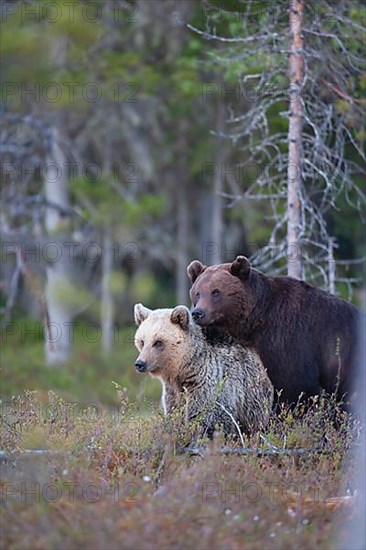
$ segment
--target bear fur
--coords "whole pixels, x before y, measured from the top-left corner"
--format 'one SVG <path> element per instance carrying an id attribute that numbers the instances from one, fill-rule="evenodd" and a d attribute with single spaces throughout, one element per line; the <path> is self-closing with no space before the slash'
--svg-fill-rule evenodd
<path id="1" fill-rule="evenodd" d="M 267 424 L 273 401 L 273 387 L 256 352 L 237 344 L 222 344 L 212 345 L 206 340 L 200 327 L 194 323 L 188 308 L 184 306 L 178 306 L 173 309 L 158 309 L 153 311 L 137 303 L 134 308 L 135 323 L 138 327 L 135 337 L 135 344 L 139 352 L 135 365 L 138 372 L 147 372 L 161 381 L 163 387 L 162 404 L 165 414 L 170 414 L 176 409 L 184 407 L 189 421 L 197 419 L 202 423 L 204 433 L 212 437 L 216 425 L 220 425 L 226 434 L 238 434 L 233 417 L 243 433 L 251 434 Z"/>
<path id="2" fill-rule="evenodd" d="M 320 394 L 323 389 L 328 393 L 335 393 L 341 399 L 351 394 L 355 365 L 354 355 L 357 349 L 359 311 L 353 305 L 307 283 L 285 276 L 269 276 L 253 268 L 246 257 L 238 256 L 233 262 L 206 267 L 196 259 L 186 269 L 192 284 L 190 291 L 191 300 L 194 307 L 192 314 L 195 322 L 204 327 L 208 340 L 212 342 L 223 340 L 229 335 L 242 344 L 252 346 L 258 353 L 279 396 L 280 401 L 290 404 L 296 403 L 302 393 L 303 398 Z"/>

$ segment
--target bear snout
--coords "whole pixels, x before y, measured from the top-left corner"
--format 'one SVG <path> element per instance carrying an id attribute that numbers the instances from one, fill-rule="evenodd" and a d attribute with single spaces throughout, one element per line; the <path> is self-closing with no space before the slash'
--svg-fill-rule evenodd
<path id="1" fill-rule="evenodd" d="M 142 359 L 137 359 L 135 363 L 135 367 L 137 371 L 142 373 L 147 371 L 147 365 L 146 361 L 140 360 Z"/>
<path id="2" fill-rule="evenodd" d="M 192 316 L 195 322 L 198 323 L 202 320 L 204 319 L 205 315 L 206 315 L 204 310 L 202 308 L 196 307 L 195 307 L 192 312 Z"/>

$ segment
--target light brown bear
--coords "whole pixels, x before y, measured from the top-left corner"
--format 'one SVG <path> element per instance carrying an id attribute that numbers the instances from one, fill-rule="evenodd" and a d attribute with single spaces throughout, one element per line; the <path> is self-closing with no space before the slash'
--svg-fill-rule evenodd
<path id="1" fill-rule="evenodd" d="M 173 309 L 158 309 L 153 311 L 137 303 L 134 308 L 135 321 L 138 328 L 135 337 L 135 344 L 140 353 L 135 363 L 137 372 L 147 372 L 161 381 L 163 387 L 162 404 L 165 414 L 170 414 L 174 410 L 184 407 L 188 421 L 198 420 L 202 425 L 203 433 L 212 438 L 216 425 L 221 427 L 226 434 L 237 434 L 237 424 L 242 432 L 249 434 L 256 432 L 267 424 L 273 403 L 273 387 L 256 352 L 237 343 L 224 343 L 210 344 L 204 336 L 201 327 L 194 323 L 188 307 L 178 306 Z"/>

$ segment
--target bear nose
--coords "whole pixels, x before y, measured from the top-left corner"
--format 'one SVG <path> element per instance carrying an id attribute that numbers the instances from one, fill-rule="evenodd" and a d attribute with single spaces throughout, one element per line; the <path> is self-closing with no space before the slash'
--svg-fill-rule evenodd
<path id="1" fill-rule="evenodd" d="M 192 314 L 193 319 L 196 321 L 203 319 L 205 317 L 205 313 L 203 309 L 197 307 L 193 309 Z"/>
<path id="2" fill-rule="evenodd" d="M 136 370 L 139 372 L 145 372 L 147 368 L 147 363 L 144 361 L 140 359 L 137 359 L 135 363 Z"/>

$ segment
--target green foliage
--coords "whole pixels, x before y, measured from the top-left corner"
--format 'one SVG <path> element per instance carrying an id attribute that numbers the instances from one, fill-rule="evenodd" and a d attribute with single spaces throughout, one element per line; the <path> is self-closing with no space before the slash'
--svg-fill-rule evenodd
<path id="1" fill-rule="evenodd" d="M 17 87 L 17 94 L 9 94 L 4 98 L 7 106 L 21 111 L 28 105 L 31 92 L 35 90 L 36 102 L 40 102 L 42 98 L 45 105 L 52 110 L 61 108 L 71 102 L 64 83 L 77 83 L 79 91 L 84 83 L 90 79 L 90 67 L 84 52 L 99 40 L 105 31 L 104 27 L 98 17 L 92 25 L 83 13 L 83 3 L 75 3 L 70 12 L 63 0 L 58 0 L 50 5 L 43 6 L 42 2 L 35 3 L 33 7 L 33 16 L 26 14 L 27 7 L 32 12 L 32 7 L 19 3 L 13 14 L 7 14 L 6 22 L 2 30 L 2 43 L 3 55 L 6 60 L 2 80 Z M 52 48 L 57 40 L 67 41 L 68 45 L 65 59 L 55 59 L 51 63 Z M 51 82 L 56 84 L 62 91 L 57 101 L 47 101 L 47 92 L 42 88 Z M 75 99 L 80 104 L 86 103 L 79 100 L 77 91 Z M 43 21 L 42 14 L 46 14 Z M 93 19 L 92 14 L 88 16 Z"/>
<path id="2" fill-rule="evenodd" d="M 78 177 L 73 180 L 70 185 L 70 189 L 77 201 L 84 205 L 82 212 L 83 216 L 97 225 L 108 225 L 120 223 L 127 227 L 134 227 L 140 224 L 144 220 L 161 216 L 164 212 L 166 207 L 166 196 L 162 193 L 144 193 L 138 199 L 128 196 L 128 190 L 121 185 L 115 178 L 108 175 L 96 178 L 93 174 L 88 177 Z M 116 201 L 116 187 L 119 192 L 118 201 Z"/>
<path id="3" fill-rule="evenodd" d="M 157 282 L 152 274 L 146 272 L 142 272 L 137 274 L 133 279 L 132 284 L 132 292 L 136 299 L 143 303 L 150 303 L 157 289 Z"/>

